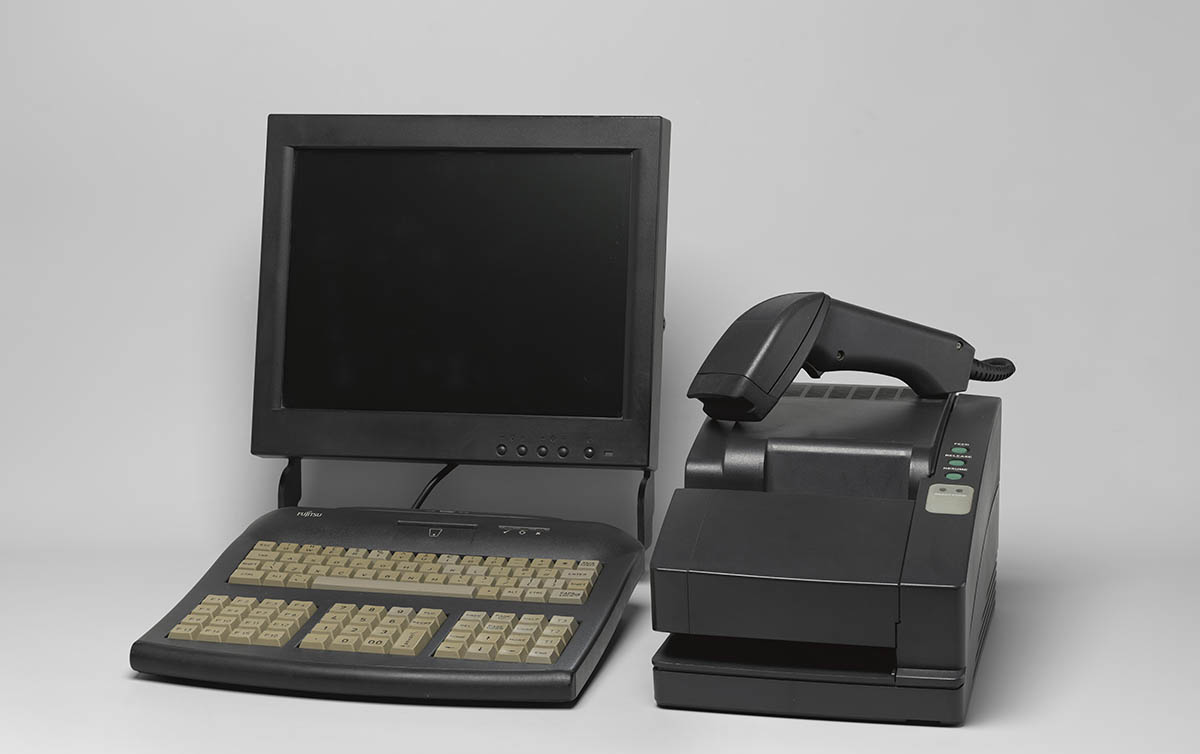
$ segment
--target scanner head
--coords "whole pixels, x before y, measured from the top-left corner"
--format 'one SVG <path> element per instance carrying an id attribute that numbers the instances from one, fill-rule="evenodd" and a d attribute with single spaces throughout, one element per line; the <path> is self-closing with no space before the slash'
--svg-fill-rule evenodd
<path id="1" fill-rule="evenodd" d="M 705 413 L 712 418 L 733 421 L 760 421 L 771 411 L 806 361 L 828 309 L 830 298 L 823 292 L 782 294 L 759 303 L 735 320 L 717 342 L 690 385 L 687 395 L 702 402 Z"/>

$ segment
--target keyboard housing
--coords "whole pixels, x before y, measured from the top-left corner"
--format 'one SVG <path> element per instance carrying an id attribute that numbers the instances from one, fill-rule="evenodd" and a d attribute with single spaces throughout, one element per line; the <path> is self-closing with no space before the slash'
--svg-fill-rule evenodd
<path id="1" fill-rule="evenodd" d="M 643 570 L 644 556 L 640 543 L 622 531 L 603 524 L 536 517 L 498 516 L 395 509 L 334 508 L 283 508 L 262 516 L 235 539 L 191 590 L 131 647 L 130 664 L 138 672 L 210 683 L 324 695 L 516 703 L 572 702 L 585 686 L 613 636 L 630 595 Z M 602 561 L 603 567 L 584 603 L 578 605 L 341 590 L 311 589 L 228 583 L 233 572 L 260 540 L 428 553 Z M 434 657 L 434 652 L 462 614 L 469 611 L 532 613 L 573 616 L 577 622 L 575 634 L 554 663 L 545 665 Z M 299 644 L 327 610 L 336 603 L 441 609 L 448 616 L 423 650 L 414 657 L 301 649 Z M 256 599 L 309 600 L 317 604 L 313 615 L 280 647 L 189 641 L 167 638 L 173 627 L 209 594 L 252 597 Z"/>

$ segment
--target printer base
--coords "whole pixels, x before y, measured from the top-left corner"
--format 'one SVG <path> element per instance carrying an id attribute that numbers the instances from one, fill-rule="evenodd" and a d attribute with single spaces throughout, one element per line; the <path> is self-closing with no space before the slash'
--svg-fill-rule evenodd
<path id="1" fill-rule="evenodd" d="M 800 717 L 946 725 L 959 725 L 963 722 L 967 705 L 967 690 L 965 686 L 954 689 L 904 687 L 868 684 L 820 682 L 789 679 L 722 675 L 713 673 L 671 671 L 656 667 L 653 672 L 656 704 L 661 707 Z"/>

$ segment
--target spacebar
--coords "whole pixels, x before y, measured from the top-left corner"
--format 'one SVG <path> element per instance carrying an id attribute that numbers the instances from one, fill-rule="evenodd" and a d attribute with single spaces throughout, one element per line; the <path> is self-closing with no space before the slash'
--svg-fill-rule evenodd
<path id="1" fill-rule="evenodd" d="M 470 585 L 432 584 L 412 582 L 367 580 L 347 577 L 319 576 L 313 578 L 310 589 L 327 589 L 385 593 L 389 594 L 473 598 L 476 588 Z"/>

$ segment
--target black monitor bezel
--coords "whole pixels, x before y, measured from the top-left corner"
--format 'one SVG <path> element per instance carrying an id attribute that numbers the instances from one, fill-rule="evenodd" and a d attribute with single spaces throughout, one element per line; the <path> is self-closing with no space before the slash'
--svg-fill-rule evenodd
<path id="1" fill-rule="evenodd" d="M 662 334 L 669 122 L 659 117 L 581 116 L 270 115 L 268 123 L 251 451 L 262 457 L 300 457 L 645 468 L 656 467 Z M 634 155 L 633 216 L 631 223 L 631 273 L 627 321 L 628 361 L 623 415 L 619 418 L 299 409 L 282 406 L 283 345 L 293 150 L 299 148 L 503 149 L 508 150 L 628 150 Z"/>

